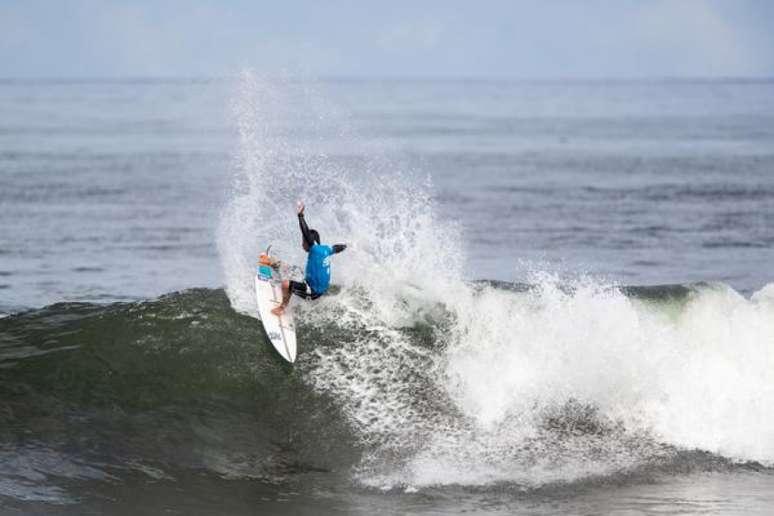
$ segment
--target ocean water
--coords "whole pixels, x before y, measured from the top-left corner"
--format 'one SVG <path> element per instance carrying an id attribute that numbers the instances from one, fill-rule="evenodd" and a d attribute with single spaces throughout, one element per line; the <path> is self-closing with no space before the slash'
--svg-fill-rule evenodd
<path id="1" fill-rule="evenodd" d="M 774 506 L 774 281 L 774 81 L 626 81 L 302 80 L 245 73 L 229 80 L 3 81 L 0 90 L 0 512 L 10 514 L 256 514 L 458 514 L 771 514 Z M 272 352 L 256 319 L 251 280 L 256 254 L 268 244 L 288 263 L 304 265 L 293 204 L 303 198 L 308 219 L 326 242 L 347 242 L 350 248 L 333 259 L 334 293 L 314 303 L 294 303 L 300 342 L 298 362 L 290 368 Z"/>

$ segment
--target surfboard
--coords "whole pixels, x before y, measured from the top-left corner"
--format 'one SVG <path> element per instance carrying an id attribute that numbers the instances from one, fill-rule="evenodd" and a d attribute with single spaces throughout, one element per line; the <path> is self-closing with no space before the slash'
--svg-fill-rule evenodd
<path id="1" fill-rule="evenodd" d="M 293 363 L 296 358 L 296 338 L 295 327 L 292 315 L 292 305 L 288 306 L 282 316 L 276 316 L 270 311 L 282 302 L 282 276 L 270 266 L 271 260 L 267 253 L 261 255 L 257 264 L 255 278 L 256 298 L 259 316 L 267 336 L 275 349 L 286 361 Z"/>

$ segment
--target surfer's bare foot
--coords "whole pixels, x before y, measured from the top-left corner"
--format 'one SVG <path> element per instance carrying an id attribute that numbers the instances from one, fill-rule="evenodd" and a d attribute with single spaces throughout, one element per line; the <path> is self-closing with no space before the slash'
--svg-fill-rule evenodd
<path id="1" fill-rule="evenodd" d="M 281 316 L 284 312 L 285 311 L 285 307 L 281 305 L 271 310 L 271 313 L 277 316 Z"/>

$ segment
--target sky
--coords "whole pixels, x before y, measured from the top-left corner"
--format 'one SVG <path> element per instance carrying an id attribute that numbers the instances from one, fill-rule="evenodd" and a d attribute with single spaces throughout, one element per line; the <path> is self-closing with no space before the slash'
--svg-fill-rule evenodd
<path id="1" fill-rule="evenodd" d="M 424 77 L 621 78 L 774 77 L 774 0 L 635 0 L 449 1 L 233 0 L 0 0 L 0 78 L 218 77 L 232 75 L 245 66 L 261 72 L 322 77 Z"/>

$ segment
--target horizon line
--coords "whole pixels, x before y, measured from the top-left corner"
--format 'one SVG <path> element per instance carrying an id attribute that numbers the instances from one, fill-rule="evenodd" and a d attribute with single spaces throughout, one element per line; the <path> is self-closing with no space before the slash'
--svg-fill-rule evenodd
<path id="1" fill-rule="evenodd" d="M 315 76 L 307 74 L 291 75 L 281 73 L 259 74 L 271 78 L 283 78 L 290 81 L 307 82 L 375 82 L 380 81 L 389 82 L 394 81 L 417 82 L 445 82 L 449 81 L 470 82 L 573 82 L 584 83 L 617 82 L 689 83 L 694 82 L 718 82 L 763 83 L 774 81 L 774 76 L 644 76 L 640 77 L 618 76 L 581 77 L 538 76 L 530 77 L 498 75 L 487 76 L 481 75 L 382 75 L 362 75 L 328 74 Z M 199 83 L 227 81 L 237 79 L 239 74 L 231 75 L 147 75 L 63 76 L 0 76 L 0 83 L 73 83 L 144 83 L 173 83 L 186 82 Z"/>

